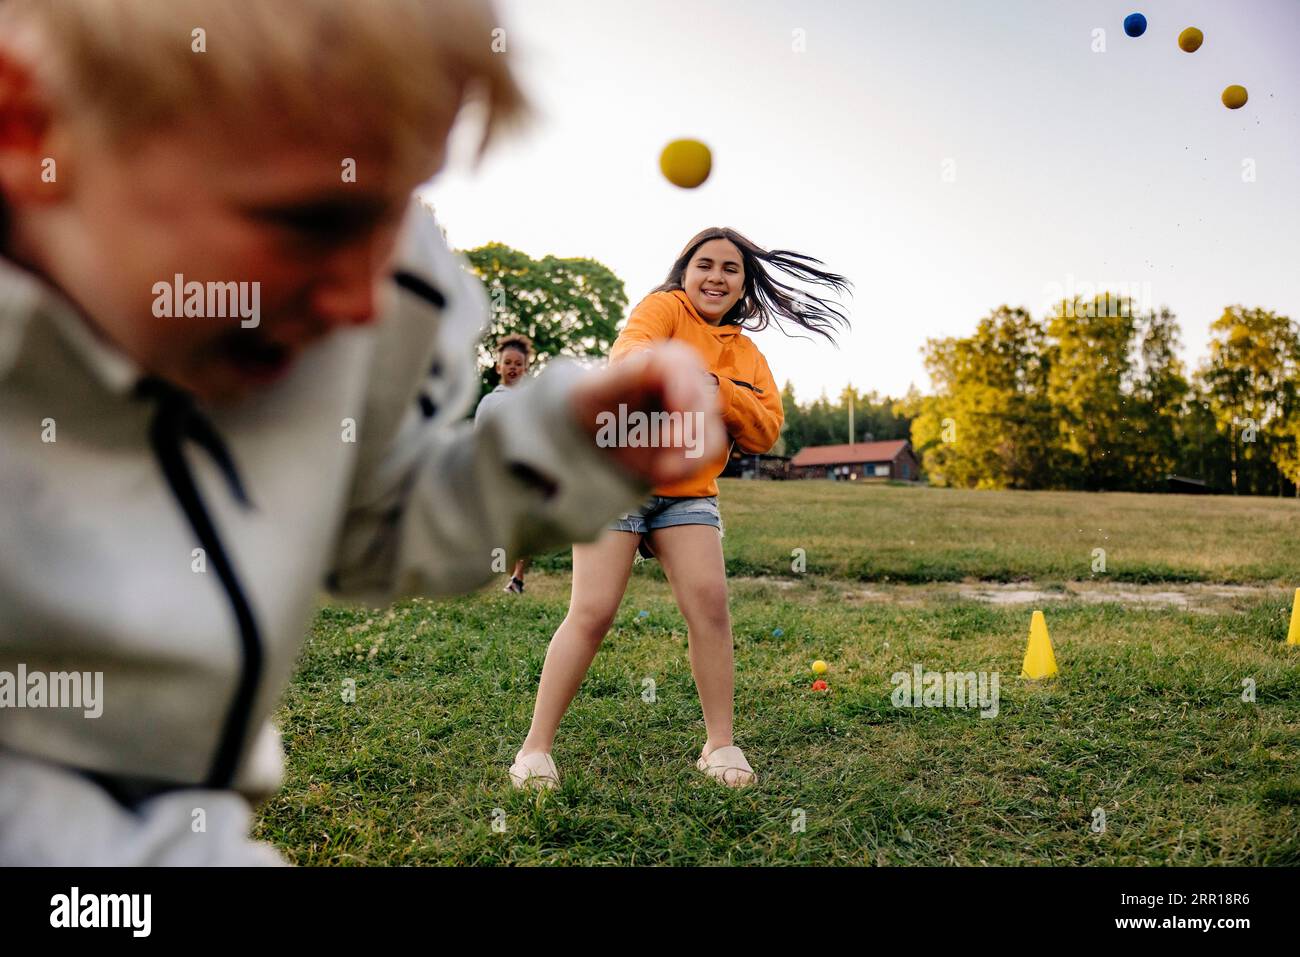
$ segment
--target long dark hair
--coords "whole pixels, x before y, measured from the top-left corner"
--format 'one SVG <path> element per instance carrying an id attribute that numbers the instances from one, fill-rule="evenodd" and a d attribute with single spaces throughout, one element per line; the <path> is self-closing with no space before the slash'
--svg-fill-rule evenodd
<path id="1" fill-rule="evenodd" d="M 818 268 L 823 262 L 810 256 L 787 250 L 765 250 L 730 227 L 709 227 L 690 240 L 673 264 L 664 282 L 651 292 L 681 291 L 687 266 L 701 245 L 713 239 L 727 239 L 740 250 L 744 271 L 744 285 L 741 298 L 722 319 L 722 324 L 738 324 L 748 331 L 761 331 L 775 320 L 784 333 L 788 323 L 819 334 L 834 342 L 832 331 L 838 325 L 849 326 L 849 320 L 838 303 L 829 301 L 813 292 L 788 285 L 770 276 L 768 266 L 791 278 L 828 289 L 836 293 L 849 293 L 852 284 L 846 277 Z"/>

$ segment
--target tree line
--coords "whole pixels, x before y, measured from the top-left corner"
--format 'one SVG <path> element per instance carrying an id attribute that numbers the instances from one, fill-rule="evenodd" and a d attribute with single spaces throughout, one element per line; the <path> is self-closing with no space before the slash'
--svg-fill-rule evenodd
<path id="1" fill-rule="evenodd" d="M 814 401 L 801 406 L 796 400 L 792 384 L 787 381 L 782 391 L 785 420 L 781 440 L 773 453 L 792 456 L 805 446 L 844 444 L 850 442 L 850 407 L 852 411 L 853 432 L 852 441 L 857 443 L 909 438 L 912 416 L 906 412 L 906 402 L 879 395 L 876 391 L 861 392 L 851 387 L 844 388 L 833 405 L 825 394 Z"/>
<path id="2" fill-rule="evenodd" d="M 973 488 L 1060 489 L 1156 491 L 1167 487 L 1172 475 L 1204 481 L 1212 489 L 1243 494 L 1294 495 L 1300 476 L 1300 403 L 1296 386 L 1300 373 L 1300 332 L 1293 320 L 1261 308 L 1227 307 L 1212 325 L 1209 354 L 1190 374 L 1177 355 L 1180 335 L 1176 317 L 1167 309 L 1133 312 L 1130 300 L 1104 295 L 1088 301 L 1062 301 L 1045 320 L 1036 320 L 1024 310 L 1002 306 L 980 321 L 973 335 L 926 340 L 925 363 L 935 388 L 934 395 L 908 397 L 899 408 L 914 417 L 910 435 L 930 480 L 936 484 Z"/>

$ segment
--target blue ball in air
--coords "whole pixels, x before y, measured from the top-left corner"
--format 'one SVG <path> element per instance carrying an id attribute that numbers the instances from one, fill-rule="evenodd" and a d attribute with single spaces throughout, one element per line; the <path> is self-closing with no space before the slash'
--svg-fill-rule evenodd
<path id="1" fill-rule="evenodd" d="M 1125 32 L 1129 37 L 1139 37 L 1143 35 L 1147 28 L 1147 21 L 1144 15 L 1140 13 L 1133 13 L 1126 17 L 1123 24 Z"/>

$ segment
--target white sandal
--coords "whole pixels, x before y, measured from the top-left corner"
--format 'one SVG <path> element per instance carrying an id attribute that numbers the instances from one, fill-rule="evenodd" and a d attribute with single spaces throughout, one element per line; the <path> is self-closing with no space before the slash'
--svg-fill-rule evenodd
<path id="1" fill-rule="evenodd" d="M 554 788 L 559 784 L 558 770 L 549 752 L 533 752 L 520 758 L 510 767 L 510 777 L 515 788 L 535 787 Z"/>
<path id="2" fill-rule="evenodd" d="M 702 755 L 696 765 L 699 770 L 731 787 L 743 787 L 757 782 L 757 777 L 740 748 L 733 745 L 716 748 L 706 756 Z"/>

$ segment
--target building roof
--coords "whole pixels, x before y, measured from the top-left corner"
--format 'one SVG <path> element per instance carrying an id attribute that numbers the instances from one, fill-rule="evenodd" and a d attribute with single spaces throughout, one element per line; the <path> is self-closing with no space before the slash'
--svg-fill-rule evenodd
<path id="1" fill-rule="evenodd" d="M 796 467 L 865 463 L 892 462 L 909 443 L 906 439 L 874 442 L 803 447 L 792 459 L 791 466 Z"/>

